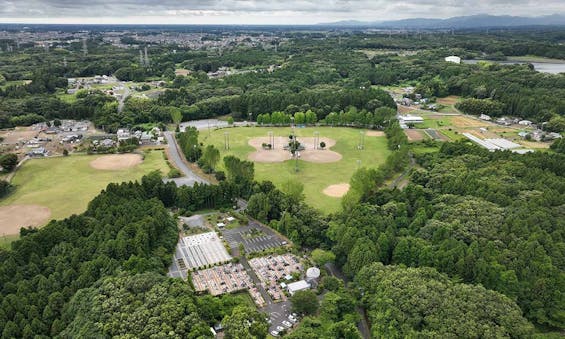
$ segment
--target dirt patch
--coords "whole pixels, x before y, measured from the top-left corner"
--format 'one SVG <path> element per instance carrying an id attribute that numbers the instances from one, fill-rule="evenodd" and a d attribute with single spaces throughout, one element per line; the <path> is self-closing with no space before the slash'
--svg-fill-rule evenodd
<path id="1" fill-rule="evenodd" d="M 269 141 L 269 137 L 259 137 L 250 139 L 248 143 L 257 150 L 247 156 L 250 161 L 269 163 L 278 162 L 283 162 L 291 159 L 291 153 L 283 148 L 288 144 L 288 137 L 274 137 L 274 139 Z M 300 159 L 305 161 L 317 163 L 329 163 L 338 161 L 342 159 L 341 154 L 327 149 L 335 145 L 336 141 L 332 139 L 322 137 L 318 139 L 321 142 L 325 142 L 326 146 L 324 150 L 314 147 L 319 145 L 315 145 L 315 139 L 312 137 L 298 137 L 299 142 L 306 148 L 302 151 L 300 151 Z M 270 150 L 263 149 L 262 144 L 273 143 L 273 148 Z"/>
<path id="2" fill-rule="evenodd" d="M 482 127 L 489 126 L 491 125 L 482 121 L 463 116 L 455 116 L 451 118 L 451 119 L 453 126 L 462 128 L 475 127 Z"/>
<path id="3" fill-rule="evenodd" d="M 33 130 L 29 127 L 18 127 L 17 129 L 0 132 L 0 136 L 4 138 L 4 141 L 1 143 L 13 145 L 14 144 L 22 143 L 31 139 L 39 135 L 39 131 Z"/>
<path id="4" fill-rule="evenodd" d="M 439 98 L 435 101 L 438 103 L 444 105 L 453 105 L 458 102 L 460 97 L 456 96 L 450 96 L 443 98 Z"/>
<path id="5" fill-rule="evenodd" d="M 328 196 L 333 197 L 339 198 L 344 196 L 349 190 L 350 189 L 350 185 L 346 183 L 342 183 L 338 184 L 330 185 L 323 190 L 323 193 Z"/>
<path id="6" fill-rule="evenodd" d="M 385 136 L 385 133 L 382 131 L 367 131 L 366 134 L 366 136 L 375 137 L 380 137 Z"/>
<path id="7" fill-rule="evenodd" d="M 301 152 L 300 153 L 300 159 L 306 161 L 316 163 L 330 163 L 339 161 L 342 159 L 342 155 L 336 152 L 329 150 L 306 150 Z"/>
<path id="8" fill-rule="evenodd" d="M 547 148 L 549 148 L 551 144 L 550 143 L 540 142 L 530 141 L 522 140 L 518 142 L 528 148 L 549 149 Z"/>
<path id="9" fill-rule="evenodd" d="M 418 130 L 410 129 L 405 129 L 404 132 L 407 137 L 409 141 L 420 141 L 425 139 L 425 136 L 423 132 Z"/>
<path id="10" fill-rule="evenodd" d="M 116 154 L 112 155 L 108 155 L 99 157 L 89 163 L 91 167 L 100 170 L 119 170 L 131 168 L 136 166 L 140 164 L 143 160 L 140 154 Z"/>
<path id="11" fill-rule="evenodd" d="M 37 227 L 42 226 L 48 221 L 51 214 L 50 208 L 38 205 L 9 205 L 0 207 L 0 234 L 13 235 L 19 233 L 21 227 L 33 226 Z"/>

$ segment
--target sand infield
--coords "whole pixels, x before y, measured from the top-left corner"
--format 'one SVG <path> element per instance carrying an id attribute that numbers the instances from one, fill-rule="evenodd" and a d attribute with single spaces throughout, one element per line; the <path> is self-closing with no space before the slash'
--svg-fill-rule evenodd
<path id="1" fill-rule="evenodd" d="M 0 235 L 4 234 L 9 235 L 19 234 L 20 228 L 25 227 L 32 226 L 36 227 L 41 226 L 48 222 L 51 215 L 50 209 L 46 207 L 38 205 L 9 205 L 0 207 Z"/>
<path id="2" fill-rule="evenodd" d="M 142 160 L 142 156 L 138 154 L 113 154 L 99 157 L 89 163 L 91 167 L 100 170 L 119 170 L 131 168 L 141 164 Z"/>
<path id="3" fill-rule="evenodd" d="M 346 183 L 342 183 L 338 184 L 330 185 L 323 190 L 323 193 L 328 196 L 333 197 L 339 198 L 344 196 L 349 190 L 350 189 L 350 185 Z"/>
<path id="4" fill-rule="evenodd" d="M 256 151 L 248 155 L 248 159 L 257 162 L 270 163 L 279 162 L 283 162 L 291 159 L 291 155 L 289 151 L 282 149 L 288 142 L 288 137 L 274 137 L 274 148 L 271 150 L 263 150 L 262 145 L 270 142 L 268 137 L 257 137 L 249 140 L 249 145 L 255 148 Z M 314 148 L 314 137 L 299 137 L 298 140 L 306 149 L 300 152 L 300 159 L 306 161 L 316 163 L 329 163 L 336 162 L 342 159 L 342 155 L 328 149 L 336 144 L 335 139 L 325 138 L 318 139 L 326 143 L 326 148 L 322 150 Z"/>
<path id="5" fill-rule="evenodd" d="M 382 131 L 377 131 L 369 130 L 371 131 L 366 131 L 366 136 L 375 137 L 380 137 L 385 136 L 385 133 Z"/>

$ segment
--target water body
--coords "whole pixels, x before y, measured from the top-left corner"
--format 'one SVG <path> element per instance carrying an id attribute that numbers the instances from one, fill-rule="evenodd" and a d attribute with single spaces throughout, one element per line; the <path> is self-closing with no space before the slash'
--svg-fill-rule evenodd
<path id="1" fill-rule="evenodd" d="M 476 64 L 482 61 L 492 62 L 504 65 L 523 64 L 531 63 L 536 71 L 544 73 L 554 74 L 565 73 L 565 62 L 561 63 L 555 62 L 538 62 L 516 61 L 501 61 L 481 60 L 477 60 L 474 59 L 470 60 L 464 60 L 461 62 L 468 64 Z"/>

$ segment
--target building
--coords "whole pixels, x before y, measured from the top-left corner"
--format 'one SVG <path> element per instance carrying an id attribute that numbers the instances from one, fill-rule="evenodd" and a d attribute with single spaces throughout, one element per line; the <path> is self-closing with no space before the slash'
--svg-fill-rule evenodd
<path id="1" fill-rule="evenodd" d="M 487 121 L 491 121 L 492 119 L 489 115 L 483 114 L 481 114 L 479 118 L 479 119 Z"/>
<path id="2" fill-rule="evenodd" d="M 291 295 L 295 295 L 293 294 L 299 291 L 310 289 L 311 285 L 307 282 L 305 280 L 301 280 L 296 282 L 290 283 L 286 285 L 287 289 L 290 294 Z"/>
<path id="3" fill-rule="evenodd" d="M 457 56 L 449 56 L 445 58 L 445 61 L 448 62 L 459 64 L 461 63 L 461 58 Z"/>
<path id="4" fill-rule="evenodd" d="M 316 283 L 320 276 L 320 269 L 316 267 L 310 267 L 312 268 L 308 268 L 306 272 L 306 281 L 311 284 L 314 283 Z"/>

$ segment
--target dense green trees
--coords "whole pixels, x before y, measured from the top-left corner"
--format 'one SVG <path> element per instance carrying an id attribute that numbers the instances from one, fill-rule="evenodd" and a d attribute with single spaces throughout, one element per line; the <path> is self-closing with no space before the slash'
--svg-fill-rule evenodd
<path id="1" fill-rule="evenodd" d="M 6 153 L 8 154 L 0 155 L 0 166 L 4 172 L 11 172 L 16 166 L 18 162 L 18 158 L 16 154 L 10 153 Z"/>
<path id="2" fill-rule="evenodd" d="M 59 221 L 53 221 L 37 232 L 29 232 L 20 240 L 12 243 L 12 251 L 1 251 L 0 279 L 2 306 L 0 314 L 0 327 L 16 331 L 16 337 L 23 336 L 24 332 L 34 335 L 55 336 L 66 327 L 68 320 L 62 317 L 68 302 L 78 290 L 92 286 L 98 279 L 114 274 L 118 269 L 135 273 L 148 271 L 161 272 L 169 265 L 170 254 L 176 244 L 177 227 L 160 200 L 154 199 L 149 185 L 127 183 L 122 185 L 110 184 L 104 192 L 93 200 L 84 214 Z"/>
<path id="3" fill-rule="evenodd" d="M 311 290 L 305 290 L 301 291 L 298 291 L 293 294 L 290 299 L 292 303 L 292 310 L 297 313 L 305 315 L 312 315 L 316 313 L 318 309 L 319 305 L 319 300 L 318 302 L 317 295 Z"/>
<path id="4" fill-rule="evenodd" d="M 207 173 L 214 172 L 216 166 L 220 159 L 220 154 L 219 150 L 212 145 L 207 145 L 202 154 L 198 162 L 200 167 Z"/>
<path id="5" fill-rule="evenodd" d="M 463 112 L 467 114 L 475 115 L 479 115 L 484 114 L 492 116 L 499 116 L 503 114 L 503 104 L 489 99 L 472 99 L 466 99 L 456 104 L 455 107 Z"/>
<path id="6" fill-rule="evenodd" d="M 543 153 L 521 156 L 506 152 L 491 153 L 477 147 L 461 143 L 444 144 L 439 154 L 421 156 L 419 160 L 425 167 L 412 173 L 412 183 L 402 191 L 381 190 L 369 192 L 362 200 L 365 204 L 355 205 L 330 223 L 327 233 L 338 262 L 350 276 L 357 276 L 359 271 L 372 262 L 390 263 L 418 267 L 434 267 L 452 277 L 497 291 L 516 301 L 528 319 L 536 323 L 561 328 L 565 323 L 560 311 L 565 306 L 559 293 L 565 286 L 563 240 L 564 220 L 561 206 L 565 195 L 564 177 L 563 156 Z"/>
<path id="7" fill-rule="evenodd" d="M 167 278 L 162 275 L 154 273 L 145 273 L 136 275 L 123 275 L 105 278 L 99 281 L 92 287 L 80 290 L 72 299 L 65 310 L 63 317 L 70 324 L 59 334 L 63 337 L 110 337 L 132 335 L 139 337 L 198 338 L 213 338 L 209 326 L 200 318 L 195 294 L 186 283 L 181 280 Z"/>
<path id="8" fill-rule="evenodd" d="M 362 300 L 366 307 L 372 324 L 371 332 L 373 337 L 464 337 L 468 338 L 491 337 L 508 337 L 523 338 L 531 335 L 534 329 L 522 316 L 521 311 L 512 300 L 496 292 L 490 291 L 481 286 L 475 286 L 452 282 L 448 277 L 428 268 L 404 268 L 393 266 L 383 266 L 380 262 L 363 268 L 356 277 L 356 283 L 364 293 Z"/>
<path id="9" fill-rule="evenodd" d="M 239 306 L 234 308 L 231 314 L 226 316 L 222 321 L 225 337 L 229 339 L 234 339 L 245 338 L 243 339 L 265 338 L 267 335 L 269 325 L 265 319 L 265 315 L 253 308 L 248 306 Z"/>

